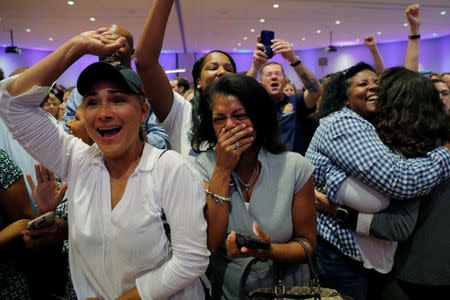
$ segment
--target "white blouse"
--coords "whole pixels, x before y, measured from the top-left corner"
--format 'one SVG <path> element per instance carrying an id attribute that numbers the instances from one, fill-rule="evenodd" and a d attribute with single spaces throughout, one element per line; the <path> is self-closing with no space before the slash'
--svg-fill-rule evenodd
<path id="1" fill-rule="evenodd" d="M 14 136 L 35 158 L 68 183 L 70 268 L 75 290 L 79 299 L 94 297 L 105 299 L 115 299 L 136 285 L 141 299 L 203 299 L 203 288 L 198 277 L 207 269 L 209 252 L 206 246 L 206 222 L 203 215 L 205 200 L 202 179 L 186 160 L 173 151 L 166 152 L 158 159 L 162 151 L 146 144 L 140 161 L 133 174 L 129 177 L 123 197 L 115 207 L 111 210 L 110 179 L 100 149 L 95 145 L 90 147 L 77 138 L 66 134 L 61 127 L 57 128 L 37 107 L 48 91 L 49 87 L 35 87 L 18 97 L 11 97 L 5 88 L 16 78 L 12 77 L 0 82 L 0 113 Z M 161 219 L 163 208 L 171 229 L 171 252 Z"/>

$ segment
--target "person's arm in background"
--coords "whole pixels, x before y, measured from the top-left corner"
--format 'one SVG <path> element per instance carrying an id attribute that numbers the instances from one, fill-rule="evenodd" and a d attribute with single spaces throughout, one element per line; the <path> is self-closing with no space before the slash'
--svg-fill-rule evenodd
<path id="1" fill-rule="evenodd" d="M 413 39 L 409 38 L 407 51 L 405 61 L 405 68 L 416 72 L 418 71 L 419 61 L 420 42 L 420 38 L 415 38 Z M 408 6 L 405 13 L 409 24 L 409 31 L 410 37 L 416 35 L 420 35 L 420 25 L 421 21 L 420 14 L 420 4 L 414 4 Z"/>
<path id="2" fill-rule="evenodd" d="M 144 85 L 144 89 L 150 104 L 152 110 L 155 114 L 159 122 L 163 122 L 169 113 L 172 107 L 174 95 L 172 88 L 164 70 L 159 63 L 159 57 L 161 52 L 166 26 L 174 0 L 165 0 L 163 1 L 155 1 L 151 11 L 146 21 L 136 48 L 135 57 L 135 62 L 138 73 Z"/>
<path id="3" fill-rule="evenodd" d="M 10 224 L 0 231 L 0 247 L 3 246 L 20 237 L 20 231 L 26 228 L 28 221 L 34 217 L 34 214 L 30 202 L 25 182 L 20 169 L 9 157 L 3 150 L 0 150 L 0 156 L 2 164 L 2 168 L 1 172 L 4 173 L 0 178 L 0 209 L 4 218 L 5 223 Z"/>
<path id="4" fill-rule="evenodd" d="M 291 65 L 296 64 L 293 67 L 296 73 L 301 80 L 306 90 L 304 93 L 304 98 L 305 104 L 307 108 L 314 108 L 322 92 L 320 83 L 317 79 L 312 73 L 304 64 L 301 60 L 295 53 L 291 46 L 290 42 L 277 39 L 273 39 L 272 49 L 275 54 L 280 53 Z"/>
<path id="5" fill-rule="evenodd" d="M 267 63 L 268 59 L 266 54 L 264 53 L 265 47 L 264 45 L 260 43 L 260 39 L 261 39 L 260 35 L 257 36 L 257 41 L 256 48 L 253 54 L 253 63 L 250 69 L 247 73 L 247 76 L 257 79 L 258 73 L 260 69 L 263 65 Z"/>
<path id="6" fill-rule="evenodd" d="M 382 57 L 379 51 L 376 43 L 375 38 L 373 35 L 368 35 L 364 36 L 364 42 L 365 46 L 369 49 L 373 58 L 374 66 L 376 72 L 379 73 L 385 70 L 385 65 Z"/>

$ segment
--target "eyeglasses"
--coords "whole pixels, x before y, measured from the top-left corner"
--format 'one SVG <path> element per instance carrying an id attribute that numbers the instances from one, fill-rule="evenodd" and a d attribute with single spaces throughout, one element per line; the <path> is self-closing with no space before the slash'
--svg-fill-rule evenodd
<path id="1" fill-rule="evenodd" d="M 450 93 L 450 91 L 448 90 L 441 90 L 443 91 L 439 91 L 440 95 L 445 98 L 445 97 L 449 97 Z"/>
<path id="2" fill-rule="evenodd" d="M 268 77 L 275 75 L 276 76 L 284 76 L 283 72 L 281 71 L 277 71 L 273 72 L 269 72 L 263 73 L 263 76 Z"/>

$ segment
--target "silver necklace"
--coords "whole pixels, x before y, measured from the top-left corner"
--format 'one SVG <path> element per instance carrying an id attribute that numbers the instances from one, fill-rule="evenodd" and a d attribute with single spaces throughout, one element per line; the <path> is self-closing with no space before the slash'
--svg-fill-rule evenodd
<path id="1" fill-rule="evenodd" d="M 241 185 L 244 187 L 247 192 L 248 192 L 251 187 L 252 187 L 255 182 L 255 181 L 258 176 L 259 168 L 259 164 L 257 164 L 256 169 L 256 173 L 251 182 L 247 184 L 242 181 L 236 171 L 235 173 L 236 177 Z"/>

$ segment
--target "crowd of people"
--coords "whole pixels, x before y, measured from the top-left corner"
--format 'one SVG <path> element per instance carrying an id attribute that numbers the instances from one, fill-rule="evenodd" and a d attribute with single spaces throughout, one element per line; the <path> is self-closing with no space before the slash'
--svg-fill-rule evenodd
<path id="1" fill-rule="evenodd" d="M 420 33 L 420 5 L 411 5 L 405 10 L 411 32 L 404 66 L 386 68 L 373 36 L 363 37 L 375 66 L 362 62 L 318 80 L 286 40 L 272 39 L 272 51 L 287 61 L 303 84 L 301 92 L 289 81 L 281 64 L 270 61 L 258 35 L 251 67 L 246 74 L 236 74 L 236 64 L 229 53 L 215 49 L 196 60 L 192 70 L 193 86 L 182 76 L 169 81 L 159 59 L 173 0 L 155 0 L 135 48 L 132 34 L 117 24 L 78 34 L 34 66 L 21 69 L 0 81 L 0 299 L 246 299 L 253 289 L 274 286 L 280 266 L 284 266 L 286 286 L 306 286 L 310 281 L 305 247 L 316 256 L 320 283 L 354 299 L 424 299 L 450 291 L 449 225 L 446 213 L 450 207 L 450 119 L 449 73 L 431 74 L 428 78 L 418 72 Z M 88 53 L 100 58 L 81 72 L 75 86 L 68 89 L 52 84 L 79 58 Z M 31 219 L 55 211 L 55 219 L 46 227 L 35 229 L 27 227 Z M 242 245 L 238 236 L 259 241 Z M 134 57 L 137 73 L 130 68 Z"/>

